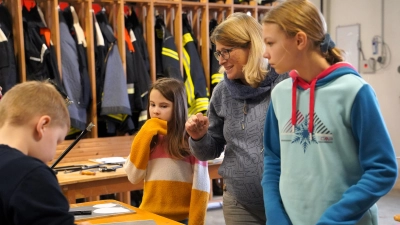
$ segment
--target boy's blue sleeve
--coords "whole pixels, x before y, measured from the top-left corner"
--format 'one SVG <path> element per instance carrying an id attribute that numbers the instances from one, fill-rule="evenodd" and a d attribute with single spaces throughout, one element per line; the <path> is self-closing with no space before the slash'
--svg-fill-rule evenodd
<path id="1" fill-rule="evenodd" d="M 264 129 L 264 169 L 263 178 L 261 184 L 262 184 L 267 221 L 266 225 L 290 225 L 292 224 L 288 216 L 285 211 L 281 198 L 279 188 L 279 183 L 281 170 L 280 147 L 280 143 L 278 122 L 274 112 L 272 101 L 267 112 Z"/>
<path id="2" fill-rule="evenodd" d="M 354 101 L 351 113 L 351 122 L 353 135 L 358 145 L 359 161 L 364 173 L 359 181 L 345 192 L 340 200 L 327 209 L 320 219 L 317 225 L 337 224 L 355 224 L 373 204 L 377 202 L 380 198 L 391 190 L 397 178 L 397 165 L 393 146 L 379 108 L 375 93 L 369 85 L 364 85 L 358 93 Z"/>

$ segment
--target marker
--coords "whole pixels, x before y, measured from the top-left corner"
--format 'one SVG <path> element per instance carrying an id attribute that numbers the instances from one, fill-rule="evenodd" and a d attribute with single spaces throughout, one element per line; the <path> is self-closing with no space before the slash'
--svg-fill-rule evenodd
<path id="1" fill-rule="evenodd" d="M 96 175 L 96 172 L 88 171 L 80 171 L 80 174 L 83 175 Z"/>

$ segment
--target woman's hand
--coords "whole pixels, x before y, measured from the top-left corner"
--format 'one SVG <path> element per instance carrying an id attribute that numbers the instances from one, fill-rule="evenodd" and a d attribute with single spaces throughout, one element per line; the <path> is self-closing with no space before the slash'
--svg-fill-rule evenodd
<path id="1" fill-rule="evenodd" d="M 208 117 L 205 116 L 201 113 L 197 113 L 196 115 L 192 115 L 186 122 L 185 127 L 187 132 L 191 137 L 194 140 L 199 140 L 206 134 L 208 129 L 209 123 Z"/>

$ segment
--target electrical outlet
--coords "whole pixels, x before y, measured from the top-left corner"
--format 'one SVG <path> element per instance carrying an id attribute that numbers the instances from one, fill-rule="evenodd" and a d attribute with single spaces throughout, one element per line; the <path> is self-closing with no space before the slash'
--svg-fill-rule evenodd
<path id="1" fill-rule="evenodd" d="M 375 73 L 375 65 L 376 63 L 374 58 L 372 58 L 365 60 L 361 60 L 360 63 L 360 73 Z"/>
<path id="2" fill-rule="evenodd" d="M 386 61 L 386 57 L 384 56 L 379 56 L 376 61 L 381 64 L 385 64 Z"/>

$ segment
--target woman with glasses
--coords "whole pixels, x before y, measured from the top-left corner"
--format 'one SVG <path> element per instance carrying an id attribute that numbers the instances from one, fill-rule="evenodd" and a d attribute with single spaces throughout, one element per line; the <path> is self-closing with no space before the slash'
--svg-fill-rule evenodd
<path id="1" fill-rule="evenodd" d="M 218 60 L 225 78 L 215 88 L 211 98 L 207 117 L 200 113 L 190 117 L 186 123 L 186 129 L 190 137 L 189 143 L 192 152 L 199 160 L 208 160 L 218 158 L 224 150 L 224 159 L 219 170 L 224 182 L 223 209 L 226 225 L 239 225 L 266 224 L 266 220 L 261 183 L 263 168 L 263 145 L 262 138 L 265 118 L 270 99 L 271 89 L 280 81 L 285 79 L 288 75 L 278 75 L 273 70 L 268 68 L 268 61 L 262 57 L 265 48 L 262 39 L 261 25 L 252 17 L 244 13 L 234 13 L 219 25 L 215 29 L 211 36 L 211 40 L 216 46 L 215 56 Z"/>

